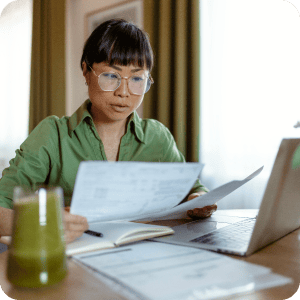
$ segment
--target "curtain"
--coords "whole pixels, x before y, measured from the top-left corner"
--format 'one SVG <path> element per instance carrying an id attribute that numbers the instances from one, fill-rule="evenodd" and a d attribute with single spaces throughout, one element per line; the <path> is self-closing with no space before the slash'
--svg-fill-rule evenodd
<path id="1" fill-rule="evenodd" d="M 65 116 L 65 0 L 33 0 L 33 21 L 32 44 L 31 74 L 30 93 L 29 133 L 31 132 L 38 123 L 46 117 L 50 115 L 56 115 L 59 117 Z"/>
<path id="2" fill-rule="evenodd" d="M 144 29 L 149 35 L 150 41 L 153 49 L 155 65 L 152 73 L 155 83 L 145 97 L 143 104 L 143 116 L 146 118 L 154 118 L 161 122 L 170 129 L 175 139 L 179 149 L 186 158 L 187 161 L 198 161 L 199 157 L 199 152 L 198 148 L 199 140 L 199 116 L 200 112 L 199 103 L 200 62 L 199 53 L 200 46 L 199 27 L 199 0 L 144 0 Z"/>

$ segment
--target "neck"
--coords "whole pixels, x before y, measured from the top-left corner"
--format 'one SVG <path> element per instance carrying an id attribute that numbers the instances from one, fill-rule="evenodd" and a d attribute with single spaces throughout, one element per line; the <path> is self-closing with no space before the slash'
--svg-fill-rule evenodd
<path id="1" fill-rule="evenodd" d="M 102 141 L 108 140 L 109 139 L 119 139 L 125 134 L 126 128 L 126 119 L 124 123 L 123 119 L 122 122 L 107 123 L 103 122 L 95 122 L 95 126 L 98 133 Z"/>
<path id="2" fill-rule="evenodd" d="M 97 131 L 102 141 L 107 140 L 115 139 L 119 139 L 124 135 L 126 131 L 127 119 L 118 121 L 114 121 L 108 120 L 102 116 L 98 114 L 93 113 L 93 110 L 91 111 L 93 120 Z"/>

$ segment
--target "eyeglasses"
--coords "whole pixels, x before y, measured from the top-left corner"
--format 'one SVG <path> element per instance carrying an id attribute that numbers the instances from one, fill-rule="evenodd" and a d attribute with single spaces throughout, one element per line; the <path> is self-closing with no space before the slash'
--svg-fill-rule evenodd
<path id="1" fill-rule="evenodd" d="M 114 91 L 120 86 L 122 78 L 123 79 L 127 79 L 128 85 L 128 87 L 131 93 L 137 95 L 142 95 L 146 93 L 154 82 L 150 74 L 147 76 L 143 74 L 144 75 L 134 75 L 130 77 L 121 77 L 120 73 L 112 72 L 104 72 L 99 75 L 97 75 L 95 71 L 90 67 L 93 72 L 98 78 L 98 83 L 100 87 L 103 91 Z"/>

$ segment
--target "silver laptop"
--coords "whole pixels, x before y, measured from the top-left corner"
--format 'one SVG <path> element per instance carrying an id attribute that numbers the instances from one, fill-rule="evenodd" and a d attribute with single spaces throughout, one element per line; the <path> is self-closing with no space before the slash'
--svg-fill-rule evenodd
<path id="1" fill-rule="evenodd" d="M 295 151 L 300 144 L 300 139 L 283 139 L 279 148 L 275 161 L 259 210 L 251 210 L 252 214 L 249 218 L 242 215 L 236 216 L 234 215 L 230 216 L 222 214 L 222 210 L 217 211 L 212 217 L 182 225 L 172 227 L 175 231 L 174 235 L 152 239 L 156 241 L 183 245 L 242 256 L 247 256 L 284 236 L 300 227 L 300 167 L 292 169 L 292 160 Z"/>

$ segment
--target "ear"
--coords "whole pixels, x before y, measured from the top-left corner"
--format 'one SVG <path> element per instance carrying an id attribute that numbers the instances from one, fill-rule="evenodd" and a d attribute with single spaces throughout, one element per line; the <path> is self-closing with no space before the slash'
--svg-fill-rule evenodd
<path id="1" fill-rule="evenodd" d="M 89 79 L 90 73 L 87 66 L 86 62 L 83 62 L 82 65 L 83 73 L 83 77 L 84 75 L 87 84 L 89 84 Z"/>

